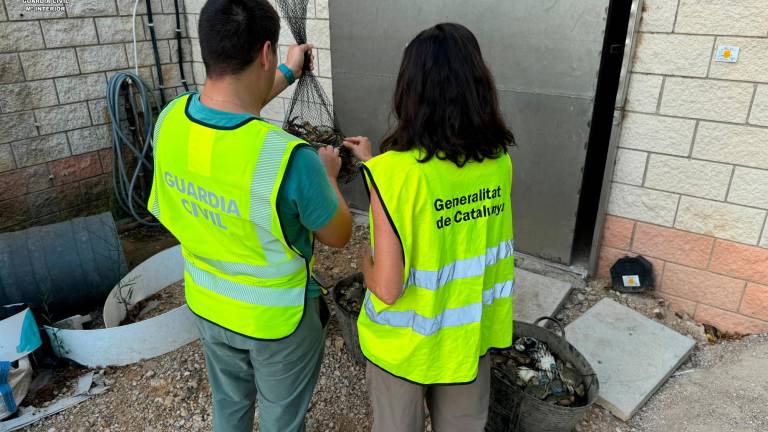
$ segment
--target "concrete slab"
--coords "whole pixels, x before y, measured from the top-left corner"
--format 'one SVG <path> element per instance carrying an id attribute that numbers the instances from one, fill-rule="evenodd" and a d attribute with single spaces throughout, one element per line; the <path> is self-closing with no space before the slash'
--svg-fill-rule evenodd
<path id="1" fill-rule="evenodd" d="M 566 327 L 566 339 L 585 356 L 597 373 L 600 384 L 598 403 L 624 421 L 629 420 L 636 412 L 690 354 L 695 345 L 694 341 L 632 310 L 609 299 L 604 299 Z"/>
<path id="2" fill-rule="evenodd" d="M 554 316 L 564 303 L 571 290 L 571 285 L 566 282 L 521 269 L 516 267 L 515 276 L 514 320 L 531 323 L 542 316 Z"/>

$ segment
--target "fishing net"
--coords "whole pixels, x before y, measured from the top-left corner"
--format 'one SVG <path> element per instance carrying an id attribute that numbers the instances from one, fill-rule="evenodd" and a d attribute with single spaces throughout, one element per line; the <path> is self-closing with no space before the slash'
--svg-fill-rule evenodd
<path id="1" fill-rule="evenodd" d="M 350 182 L 357 172 L 352 155 L 346 148 L 342 146 L 343 136 L 337 122 L 331 101 L 324 90 L 318 77 L 309 68 L 311 54 L 307 53 L 301 77 L 296 81 L 293 95 L 287 108 L 283 128 L 287 132 L 305 140 L 316 148 L 328 145 L 339 148 L 342 164 L 338 179 L 345 183 Z M 275 0 L 295 39 L 298 44 L 307 43 L 306 26 L 308 0 Z"/>

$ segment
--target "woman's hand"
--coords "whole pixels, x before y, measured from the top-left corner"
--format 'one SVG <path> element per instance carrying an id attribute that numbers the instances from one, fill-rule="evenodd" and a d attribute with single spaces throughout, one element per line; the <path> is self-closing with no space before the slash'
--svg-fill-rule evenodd
<path id="1" fill-rule="evenodd" d="M 318 150 L 318 154 L 326 170 L 328 177 L 334 181 L 335 181 L 338 176 L 342 162 L 339 153 L 339 149 L 328 145 L 319 149 Z"/>
<path id="2" fill-rule="evenodd" d="M 365 162 L 372 158 L 371 142 L 368 137 L 357 136 L 355 137 L 346 137 L 343 142 L 343 145 L 350 150 L 355 157 L 359 160 Z"/>

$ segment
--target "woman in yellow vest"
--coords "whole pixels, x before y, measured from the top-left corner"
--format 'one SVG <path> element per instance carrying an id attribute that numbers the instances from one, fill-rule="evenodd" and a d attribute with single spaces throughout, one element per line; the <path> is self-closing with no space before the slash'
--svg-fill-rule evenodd
<path id="1" fill-rule="evenodd" d="M 426 400 L 434 431 L 483 431 L 487 416 L 490 386 L 489 348 L 508 348 L 512 343 L 512 296 L 514 285 L 512 211 L 510 202 L 512 166 L 506 149 L 515 141 L 501 116 L 493 79 L 473 33 L 459 24 L 439 24 L 420 33 L 405 49 L 394 96 L 395 129 L 381 142 L 382 154 L 372 159 L 369 140 L 364 137 L 349 137 L 344 144 L 360 159 L 371 202 L 371 247 L 362 258 L 367 290 L 358 324 L 361 349 L 368 360 L 367 379 L 374 412 L 374 432 L 415 432 L 424 430 Z"/>

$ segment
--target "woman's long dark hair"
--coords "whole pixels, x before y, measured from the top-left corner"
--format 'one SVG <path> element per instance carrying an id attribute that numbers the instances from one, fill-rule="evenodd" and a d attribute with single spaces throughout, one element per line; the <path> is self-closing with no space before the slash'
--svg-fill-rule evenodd
<path id="1" fill-rule="evenodd" d="M 493 78 L 483 58 L 478 41 L 470 30 L 459 24 L 443 23 L 423 31 L 412 40 L 405 50 L 396 86 L 393 109 L 397 122 L 395 129 L 383 139 L 381 150 L 407 151 L 416 148 L 424 149 L 426 155 L 419 161 L 426 162 L 433 157 L 451 161 L 460 167 L 470 160 L 481 162 L 487 158 L 497 158 L 505 152 L 508 146 L 514 144 L 513 134 L 506 126 L 501 116 Z"/>

